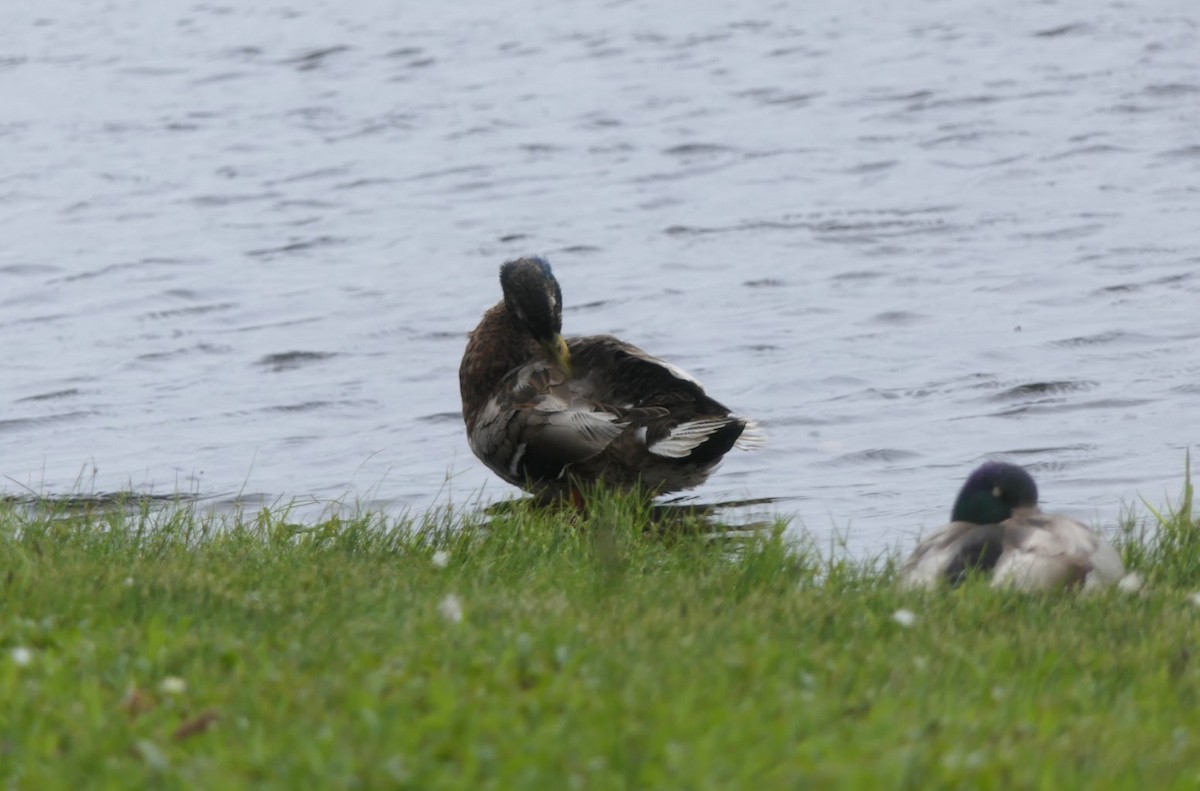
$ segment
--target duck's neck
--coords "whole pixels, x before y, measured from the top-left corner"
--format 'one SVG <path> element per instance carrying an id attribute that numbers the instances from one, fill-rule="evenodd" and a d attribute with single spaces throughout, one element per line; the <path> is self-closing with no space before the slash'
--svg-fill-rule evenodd
<path id="1" fill-rule="evenodd" d="M 541 348 L 528 333 L 510 314 L 502 301 L 487 311 L 477 327 L 470 334 L 462 360 L 459 374 L 463 411 L 469 430 L 473 425 L 478 414 L 485 406 L 502 378 L 514 368 L 542 354 Z"/>

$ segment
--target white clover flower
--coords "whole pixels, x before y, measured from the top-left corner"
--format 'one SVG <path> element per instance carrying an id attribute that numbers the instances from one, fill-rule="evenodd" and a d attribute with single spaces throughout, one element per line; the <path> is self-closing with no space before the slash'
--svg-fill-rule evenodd
<path id="1" fill-rule="evenodd" d="M 1200 606 L 1200 591 L 1191 594 L 1189 599 L 1193 605 Z"/>
<path id="2" fill-rule="evenodd" d="M 27 647 L 22 646 L 18 646 L 10 649 L 10 656 L 14 664 L 20 667 L 25 667 L 32 663 L 34 655 L 33 650 Z"/>
<path id="3" fill-rule="evenodd" d="M 442 599 L 438 607 L 439 612 L 443 618 L 452 623 L 460 623 L 463 619 L 463 610 L 461 602 L 455 594 L 451 593 Z"/>
<path id="4" fill-rule="evenodd" d="M 434 552 L 431 558 L 431 562 L 434 567 L 438 569 L 445 569 L 449 563 L 450 557 L 448 552 L 444 550 L 439 550 Z"/>
<path id="5" fill-rule="evenodd" d="M 159 689 L 162 693 L 172 695 L 178 695 L 182 694 L 186 691 L 187 685 L 184 679 L 173 676 L 169 676 L 162 679 L 159 685 Z"/>
<path id="6" fill-rule="evenodd" d="M 899 625 L 906 628 L 910 627 L 916 622 L 916 616 L 911 610 L 901 608 L 893 613 L 892 618 Z"/>

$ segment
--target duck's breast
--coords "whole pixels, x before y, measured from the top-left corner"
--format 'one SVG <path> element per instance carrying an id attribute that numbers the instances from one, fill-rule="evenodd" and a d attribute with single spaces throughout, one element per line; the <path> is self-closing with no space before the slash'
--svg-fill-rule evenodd
<path id="1" fill-rule="evenodd" d="M 939 529 L 920 542 L 900 571 L 900 586 L 908 589 L 931 588 L 943 583 L 958 584 L 972 571 L 987 571 L 995 565 L 1002 551 L 1002 532 L 998 525 L 981 525 L 965 522 L 952 522 Z"/>

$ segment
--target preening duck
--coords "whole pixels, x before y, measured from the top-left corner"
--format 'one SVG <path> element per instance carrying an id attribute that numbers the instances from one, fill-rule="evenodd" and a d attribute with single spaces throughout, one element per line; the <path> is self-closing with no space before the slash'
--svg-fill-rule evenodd
<path id="1" fill-rule="evenodd" d="M 674 366 L 610 335 L 562 338 L 562 292 L 548 262 L 536 256 L 507 262 L 499 268 L 503 300 L 487 311 L 467 342 L 459 373 L 463 411 L 469 443 L 474 454 L 504 480 L 541 496 L 561 496 L 598 482 L 616 488 L 661 493 L 691 488 L 703 482 L 732 447 L 752 448 L 761 441 L 755 425 L 708 396 L 698 381 Z"/>
<path id="2" fill-rule="evenodd" d="M 1119 583 L 1125 572 L 1119 555 L 1109 543 L 1080 522 L 1065 516 L 1044 514 L 1038 507 L 1038 490 L 1032 477 L 1020 466 L 999 462 L 987 462 L 974 471 L 962 486 L 952 510 L 951 522 L 920 542 L 900 571 L 901 586 L 909 588 L 930 588 L 942 583 L 957 585 L 973 572 L 988 575 L 993 587 L 1008 587 L 1029 591 L 1076 587 L 1088 589 Z"/>

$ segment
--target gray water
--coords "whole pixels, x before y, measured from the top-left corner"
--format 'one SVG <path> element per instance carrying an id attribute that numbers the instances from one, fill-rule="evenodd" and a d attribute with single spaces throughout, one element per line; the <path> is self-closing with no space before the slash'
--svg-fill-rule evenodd
<path id="1" fill-rule="evenodd" d="M 523 253 L 549 256 L 564 289 L 566 334 L 613 332 L 692 371 L 718 399 L 763 423 L 771 444 L 759 453 L 734 453 L 691 503 L 759 497 L 822 539 L 839 533 L 860 549 L 907 544 L 918 530 L 943 522 L 960 480 L 985 457 L 1007 457 L 1033 469 L 1048 507 L 1109 524 L 1141 495 L 1157 504 L 1181 487 L 1186 449 L 1200 447 L 1200 11 L 1193 0 L 1147 2 L 922 0 L 914 3 L 646 2 L 283 2 L 276 4 L 41 1 L 0 5 L 0 488 L 7 495 L 111 492 L 191 493 L 218 503 L 344 500 L 397 511 L 508 498 L 515 493 L 470 456 L 460 422 L 456 372 L 466 333 L 498 298 L 497 265 Z"/>

